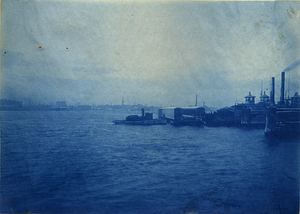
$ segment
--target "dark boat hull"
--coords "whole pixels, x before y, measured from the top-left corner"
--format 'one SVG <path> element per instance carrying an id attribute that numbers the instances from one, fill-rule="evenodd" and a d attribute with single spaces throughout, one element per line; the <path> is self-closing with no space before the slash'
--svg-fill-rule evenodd
<path id="1" fill-rule="evenodd" d="M 270 108 L 267 113 L 266 118 L 265 134 L 268 135 L 281 136 L 286 137 L 290 136 L 294 136 L 296 137 L 300 135 L 300 109 L 298 108 Z"/>
<path id="2" fill-rule="evenodd" d="M 152 120 L 143 120 L 137 121 L 139 120 L 135 121 L 121 120 L 116 120 L 112 121 L 116 124 L 120 124 L 133 125 L 163 125 L 167 124 L 167 121 L 164 119 L 154 119 Z"/>

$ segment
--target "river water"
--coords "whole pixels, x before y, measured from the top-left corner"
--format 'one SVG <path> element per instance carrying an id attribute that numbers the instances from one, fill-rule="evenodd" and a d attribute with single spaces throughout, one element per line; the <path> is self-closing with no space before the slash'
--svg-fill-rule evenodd
<path id="1" fill-rule="evenodd" d="M 262 129 L 250 129 L 219 127 L 174 127 L 170 125 L 154 126 L 113 125 L 112 119 L 124 119 L 129 112 L 97 111 L 82 111 L 41 112 L 35 111 L 20 112 L 1 111 L 1 213 L 98 213 L 113 214 L 184 213 L 299 213 L 299 161 L 300 147 L 298 139 L 272 139 L 265 137 Z"/>

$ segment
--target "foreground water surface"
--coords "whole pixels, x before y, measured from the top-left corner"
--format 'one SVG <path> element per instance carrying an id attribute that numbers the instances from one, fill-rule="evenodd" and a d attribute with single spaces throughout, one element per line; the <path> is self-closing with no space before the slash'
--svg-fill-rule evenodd
<path id="1" fill-rule="evenodd" d="M 220 127 L 174 127 L 170 125 L 154 126 L 113 125 L 111 120 L 125 118 L 127 112 L 97 111 L 33 112 L 17 112 L 1 111 L 1 213 L 110 213 L 168 213 L 299 213 L 299 156 L 300 148 L 298 139 L 271 139 L 264 136 L 264 130 Z"/>

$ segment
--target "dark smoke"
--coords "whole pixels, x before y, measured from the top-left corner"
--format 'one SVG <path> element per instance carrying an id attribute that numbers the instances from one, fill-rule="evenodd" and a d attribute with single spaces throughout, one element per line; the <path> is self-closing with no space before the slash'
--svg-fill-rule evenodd
<path id="1" fill-rule="evenodd" d="M 292 70 L 296 68 L 300 65 L 300 60 L 298 60 L 293 63 L 282 72 L 287 72 Z"/>

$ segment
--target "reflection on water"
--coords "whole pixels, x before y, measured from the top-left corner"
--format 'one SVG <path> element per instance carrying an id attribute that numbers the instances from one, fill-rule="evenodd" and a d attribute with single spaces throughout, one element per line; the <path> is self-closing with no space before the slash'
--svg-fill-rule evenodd
<path id="1" fill-rule="evenodd" d="M 274 139 L 265 137 L 261 129 L 244 129 L 220 127 L 204 127 L 140 126 L 111 125 L 112 119 L 121 119 L 127 114 L 99 111 L 70 112 L 1 112 L 1 194 L 2 200 L 0 211 L 8 213 L 12 212 L 69 213 L 231 213 L 298 213 L 299 193 L 299 141 L 295 139 Z"/>
<path id="2" fill-rule="evenodd" d="M 266 138 L 266 148 L 265 152 L 266 156 L 266 164 L 271 165 L 270 172 L 270 183 L 272 180 L 274 184 L 272 188 L 274 200 L 274 204 L 277 204 L 280 213 L 299 213 L 299 156 L 300 152 L 299 147 L 299 140 L 294 138 L 286 139 L 282 139 Z"/>

